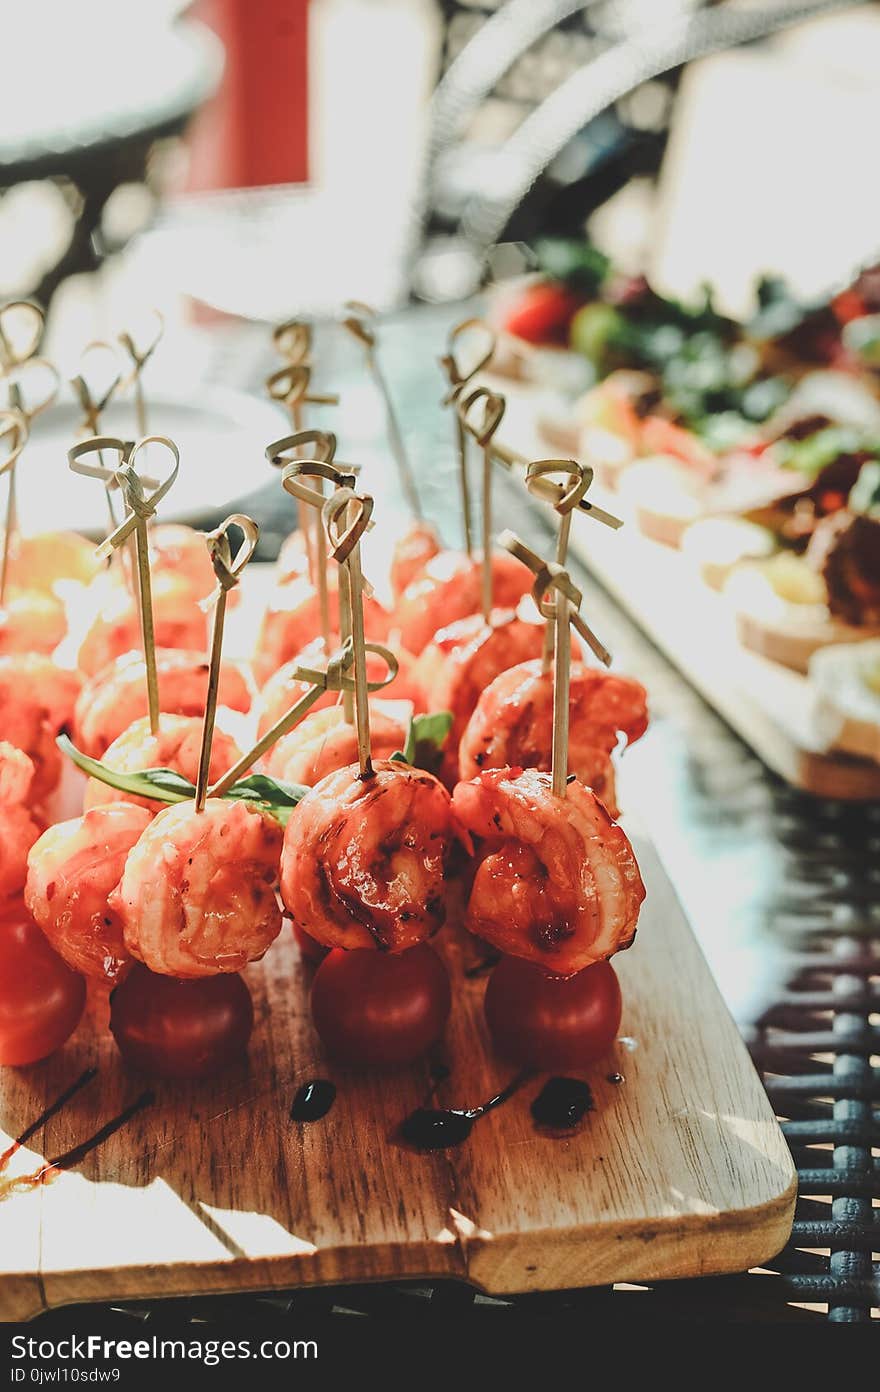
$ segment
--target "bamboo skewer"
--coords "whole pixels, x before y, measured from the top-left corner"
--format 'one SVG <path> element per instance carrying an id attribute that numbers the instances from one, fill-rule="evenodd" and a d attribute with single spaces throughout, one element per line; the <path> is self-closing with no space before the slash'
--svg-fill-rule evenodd
<path id="1" fill-rule="evenodd" d="M 304 356 L 293 360 L 289 360 L 265 380 L 269 397 L 288 408 L 295 435 L 309 436 L 304 426 L 304 405 L 338 405 L 340 397 L 335 393 L 316 393 L 311 390 L 311 365 Z M 319 517 L 314 517 L 312 530 L 309 526 L 309 514 L 301 505 L 298 516 L 299 526 L 304 535 L 311 579 L 315 584 L 319 549 L 323 542 Z M 303 322 L 296 320 L 280 327 L 273 336 L 277 347 L 277 336 L 280 332 L 285 343 L 284 334 L 287 330 L 295 337 L 298 351 L 307 354 L 311 344 L 311 331 Z M 294 437 L 289 435 L 287 448 L 294 448 L 290 443 Z M 335 452 L 335 435 L 332 446 Z"/>
<path id="2" fill-rule="evenodd" d="M 82 372 L 87 356 L 101 351 L 111 355 L 115 363 L 117 359 L 116 351 L 111 343 L 96 341 L 88 345 L 81 356 L 79 374 L 70 380 L 70 385 L 84 414 L 79 432 L 83 439 L 101 435 L 101 417 L 122 380 L 122 373 L 117 371 L 96 393 Z M 108 535 L 118 527 L 119 523 L 112 494 L 120 488 L 115 470 L 108 470 L 105 483 L 105 494 L 109 523 Z M 120 551 L 126 582 L 133 598 L 136 594 L 135 565 L 130 544 Z M 103 456 L 99 451 L 98 458 L 99 465 L 104 466 Z"/>
<path id="3" fill-rule="evenodd" d="M 490 362 L 496 348 L 496 335 L 485 322 L 477 318 L 469 318 L 454 326 L 447 341 L 447 350 L 440 360 L 440 364 L 447 377 L 448 390 L 441 404 L 453 407 L 463 530 L 464 548 L 469 558 L 472 554 L 472 521 L 468 475 L 467 437 L 463 420 L 457 406 L 464 388 Z M 488 336 L 467 371 L 460 366 L 456 354 L 460 338 L 479 333 Z"/>
<path id="4" fill-rule="evenodd" d="M 129 332 L 121 332 L 116 339 L 129 357 L 132 364 L 132 371 L 128 381 L 133 385 L 136 422 L 138 437 L 145 437 L 147 433 L 147 411 L 142 379 L 143 368 L 151 358 L 163 336 L 165 324 L 164 317 L 157 309 L 151 312 L 157 322 L 157 329 L 153 338 L 145 348 L 139 348 Z"/>
<path id="5" fill-rule="evenodd" d="M 345 306 L 345 316 L 341 323 L 364 347 L 367 367 L 383 401 L 388 438 L 398 471 L 399 480 L 411 514 L 419 523 L 425 519 L 410 458 L 407 452 L 394 403 L 387 380 L 378 357 L 375 327 L 376 311 L 370 306 L 358 301 L 348 301 Z"/>
<path id="6" fill-rule="evenodd" d="M 325 502 L 323 483 L 327 478 L 335 487 L 352 486 L 354 481 L 353 476 L 343 474 L 331 464 L 322 460 L 295 459 L 283 466 L 282 485 L 290 495 L 298 500 L 300 507 L 313 507 L 318 525 L 316 532 L 316 557 L 317 585 L 321 631 L 325 652 L 329 654 L 331 641 L 331 626 L 329 604 L 328 565 L 327 547 L 323 529 L 322 512 Z M 302 481 L 306 478 L 314 479 L 316 484 L 307 484 Z"/>
<path id="7" fill-rule="evenodd" d="M 0 604 L 4 601 L 13 542 L 18 532 L 17 475 L 18 460 L 29 438 L 32 421 L 55 401 L 60 383 L 59 371 L 46 359 L 32 356 L 11 363 L 4 373 L 8 391 L 9 406 L 5 416 L 17 415 L 23 423 L 23 435 L 20 431 L 15 445 L 0 471 L 8 473 L 2 560 L 0 564 Z M 48 384 L 42 393 L 29 400 L 30 393 L 22 392 L 22 385 L 28 374 L 33 375 L 34 369 L 39 373 L 48 374 Z M 8 350 L 8 340 L 4 353 Z"/>
<path id="8" fill-rule="evenodd" d="M 355 715 L 360 776 L 365 780 L 373 776 L 371 756 L 370 717 L 366 671 L 366 652 L 363 609 L 363 578 L 360 559 L 360 540 L 369 524 L 374 502 L 372 496 L 356 494 L 350 487 L 340 488 L 324 505 L 323 518 L 333 557 L 341 567 L 341 581 L 347 584 L 351 613 L 354 681 Z"/>
<path id="9" fill-rule="evenodd" d="M 239 583 L 241 574 L 255 551 L 259 537 L 259 527 L 252 519 L 242 514 L 232 514 L 205 538 L 217 581 L 206 702 L 195 795 L 195 809 L 198 814 L 204 811 L 208 790 L 208 778 L 217 708 L 223 640 L 228 592 Z M 228 533 L 233 525 L 242 532 L 242 540 L 237 552 L 233 556 Z"/>
<path id="10" fill-rule="evenodd" d="M 329 660 L 326 673 L 298 666 L 293 673 L 293 680 L 311 683 L 311 687 L 260 739 L 248 752 L 244 754 L 209 790 L 208 797 L 221 796 L 256 763 L 259 758 L 302 719 L 324 691 L 354 691 L 354 682 L 348 674 L 354 659 L 353 645 L 350 638 Z M 383 657 L 387 665 L 387 671 L 382 680 L 368 683 L 368 691 L 372 693 L 381 689 L 394 680 L 398 670 L 398 659 L 386 648 L 378 644 L 368 643 L 366 649 Z"/>
<path id="11" fill-rule="evenodd" d="M 559 482 L 560 496 L 553 505 L 559 517 L 555 560 L 558 565 L 565 567 L 567 561 L 572 515 L 592 482 L 592 470 L 572 460 L 549 460 L 532 461 L 528 467 L 525 480 L 528 490 L 542 497 L 541 487 L 548 481 L 552 482 L 554 475 L 561 474 L 569 485 Z M 548 619 L 546 626 L 541 668 L 544 673 L 549 671 L 554 649 L 554 623 Z"/>
<path id="12" fill-rule="evenodd" d="M 481 604 L 484 621 L 490 624 L 493 594 L 492 575 L 492 466 L 493 462 L 492 439 L 503 418 L 506 405 L 504 397 L 481 385 L 459 400 L 457 409 L 464 428 L 472 434 L 482 449 L 481 564 Z M 482 419 L 477 425 L 473 419 L 475 408 L 481 401 L 483 406 Z"/>
<path id="13" fill-rule="evenodd" d="M 579 612 L 582 595 L 568 577 L 565 582 L 567 586 L 566 592 L 571 603 L 570 622 L 600 662 L 608 667 L 613 659 L 611 653 L 587 624 Z M 547 562 L 539 555 L 528 547 L 509 529 L 499 534 L 498 543 L 524 563 L 543 581 L 562 569 L 553 562 Z M 538 607 L 544 617 L 555 618 L 552 610 L 542 610 Z M 535 595 L 537 587 L 532 588 Z"/>
<path id="14" fill-rule="evenodd" d="M 0 442 L 12 435 L 10 447 L 0 466 L 0 476 L 8 474 L 7 496 L 2 553 L 0 557 L 0 608 L 5 604 L 8 583 L 15 512 L 15 472 L 17 461 L 28 439 L 29 429 L 26 418 L 17 410 L 0 410 Z"/>
<path id="15" fill-rule="evenodd" d="M 536 577 L 532 592 L 539 612 L 553 624 L 554 642 L 552 746 L 551 753 L 551 788 L 555 796 L 565 799 L 567 790 L 570 705 L 571 625 L 575 627 L 605 665 L 610 664 L 611 656 L 581 618 L 579 612 L 582 596 L 563 566 L 554 561 L 547 562 L 529 548 L 513 532 L 505 531 L 499 539 L 502 545 L 532 570 Z"/>
<path id="16" fill-rule="evenodd" d="M 100 461 L 104 451 L 114 451 L 121 461 L 115 474 L 128 508 L 127 515 L 97 549 L 97 557 L 102 560 L 127 543 L 134 533 L 136 547 L 137 599 L 146 676 L 150 732 L 157 735 L 159 727 L 159 700 L 149 554 L 148 522 L 176 479 L 179 468 L 179 452 L 175 443 L 166 437 L 147 436 L 134 445 L 115 437 L 97 436 L 73 446 L 68 452 L 69 467 L 76 473 L 106 482 L 109 470 L 102 463 L 92 464 L 87 462 L 89 454 L 97 454 Z M 158 445 L 169 452 L 172 462 L 168 475 L 160 482 L 137 473 L 135 462 L 138 452 L 152 445 Z"/>
<path id="17" fill-rule="evenodd" d="M 555 643 L 553 687 L 552 745 L 551 766 L 551 790 L 555 796 L 564 798 L 566 794 L 568 775 L 571 645 L 570 610 L 569 600 L 558 583 L 560 577 L 568 578 L 567 573 L 560 566 L 560 575 L 555 578 L 554 586 L 556 591 L 553 607 L 554 613 L 553 628 Z"/>

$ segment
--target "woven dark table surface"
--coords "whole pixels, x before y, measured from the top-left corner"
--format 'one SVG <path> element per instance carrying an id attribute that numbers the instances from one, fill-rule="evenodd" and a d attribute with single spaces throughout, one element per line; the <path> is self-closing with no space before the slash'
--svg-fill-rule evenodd
<path id="1" fill-rule="evenodd" d="M 880 1302 L 877 1208 L 880 1179 L 872 1148 L 879 1146 L 880 1046 L 880 806 L 822 802 L 795 792 L 770 773 L 594 581 L 574 570 L 585 594 L 584 611 L 623 669 L 646 683 L 653 719 L 647 736 L 623 759 L 620 802 L 643 820 L 653 836 L 715 975 L 753 1053 L 799 1169 L 799 1196 L 792 1240 L 765 1270 L 736 1276 L 493 1299 L 455 1282 L 400 1283 L 115 1306 L 120 1321 L 152 1320 L 166 1313 L 204 1322 L 275 1320 L 336 1312 L 340 1319 L 363 1313 L 409 1317 L 466 1314 L 476 1321 L 501 1304 L 527 1312 L 583 1311 L 586 1316 L 669 1321 L 867 1321 Z M 436 362 L 448 326 L 464 313 L 445 307 L 396 315 L 383 330 L 382 351 L 429 514 L 443 525 L 450 543 L 457 542 L 450 422 L 439 409 L 442 381 Z M 381 414 L 360 371 L 357 351 L 334 331 L 322 329 L 317 340 L 320 382 L 343 394 L 341 413 L 325 422 L 340 433 L 339 457 L 364 463 L 364 485 L 376 494 L 377 512 L 396 508 L 394 478 L 383 447 Z M 230 385 L 257 388 L 272 364 L 265 331 L 252 327 L 214 332 L 214 378 Z M 496 498 L 496 526 L 511 526 L 533 545 L 547 547 L 549 526 L 519 488 L 499 474 Z M 262 524 L 267 555 L 292 524 L 290 506 L 277 485 L 250 497 L 246 504 Z M 49 1313 L 36 1322 L 45 1326 L 64 1316 Z"/>

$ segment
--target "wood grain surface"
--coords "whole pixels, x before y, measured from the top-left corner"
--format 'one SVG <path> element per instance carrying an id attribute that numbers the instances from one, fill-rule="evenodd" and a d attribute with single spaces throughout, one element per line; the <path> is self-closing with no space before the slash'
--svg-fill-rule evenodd
<path id="1" fill-rule="evenodd" d="M 742 1270 L 774 1255 L 788 1238 L 795 1196 L 795 1171 L 767 1098 L 649 841 L 634 838 L 648 891 L 636 945 L 617 960 L 625 997 L 622 1037 L 608 1058 L 586 1071 L 596 1105 L 574 1133 L 559 1135 L 537 1129 L 529 1109 L 544 1080 L 528 1079 L 509 1102 L 485 1116 L 458 1150 L 420 1154 L 399 1143 L 398 1128 L 409 1111 L 426 1100 L 431 1088 L 428 1064 L 394 1075 L 358 1074 L 325 1058 L 307 1013 L 310 970 L 301 963 L 289 929 L 247 976 L 255 999 L 256 1025 L 247 1065 L 213 1085 L 156 1084 L 154 1100 L 74 1166 L 35 1188 L 17 1189 L 15 1181 L 90 1137 L 144 1093 L 150 1083 L 126 1074 L 105 1027 L 106 1001 L 95 995 L 88 1018 L 64 1050 L 41 1066 L 0 1070 L 0 1152 L 90 1066 L 97 1075 L 8 1161 L 0 1177 L 0 1318 L 26 1318 L 47 1307 L 73 1302 L 422 1276 L 465 1278 L 495 1293 Z M 475 946 L 451 927 L 442 942 L 454 977 L 454 1008 L 445 1041 L 436 1051 L 451 1071 L 435 1092 L 438 1106 L 473 1106 L 490 1097 L 514 1072 L 489 1050 L 481 1009 L 485 978 L 464 978 L 461 963 Z M 337 1103 L 323 1120 L 303 1125 L 288 1118 L 296 1088 L 316 1076 L 337 1084 Z"/>

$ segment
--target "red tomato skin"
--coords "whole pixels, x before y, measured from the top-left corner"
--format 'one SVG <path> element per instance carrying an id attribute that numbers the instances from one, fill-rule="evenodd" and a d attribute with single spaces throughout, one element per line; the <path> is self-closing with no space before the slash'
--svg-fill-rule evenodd
<path id="1" fill-rule="evenodd" d="M 199 1080 L 214 1077 L 242 1060 L 253 1028 L 253 1007 L 249 990 L 240 975 L 230 974 L 184 981 L 151 973 L 145 966 L 137 963 L 111 996 L 110 1029 L 128 1067 L 158 1079 Z"/>
<path id="2" fill-rule="evenodd" d="M 451 1008 L 451 989 L 445 966 L 426 942 L 395 954 L 382 953 L 367 949 L 335 949 L 329 952 L 315 974 L 311 995 L 312 1016 L 317 1031 L 329 1055 L 347 1063 L 366 1067 L 387 1068 L 403 1066 L 420 1058 L 441 1035 Z"/>
<path id="3" fill-rule="evenodd" d="M 485 1017 L 497 1051 L 520 1065 L 542 1071 L 581 1068 L 605 1054 L 616 1037 L 621 1023 L 622 999 L 617 976 L 608 962 L 598 962 L 567 978 L 548 976 L 540 967 L 523 959 L 507 956 L 502 958 L 489 980 L 484 1001 Z"/>
<path id="4" fill-rule="evenodd" d="M 508 309 L 502 326 L 507 333 L 533 344 L 567 343 L 569 326 L 574 315 L 583 303 L 583 299 L 561 285 L 550 282 L 540 282 L 526 287 Z"/>
<path id="5" fill-rule="evenodd" d="M 35 922 L 21 905 L 6 911 L 0 923 L 0 1065 L 23 1066 L 38 1062 L 52 1054 L 64 1044 L 79 1024 L 86 1002 L 85 980 L 68 967 L 50 945 Z"/>

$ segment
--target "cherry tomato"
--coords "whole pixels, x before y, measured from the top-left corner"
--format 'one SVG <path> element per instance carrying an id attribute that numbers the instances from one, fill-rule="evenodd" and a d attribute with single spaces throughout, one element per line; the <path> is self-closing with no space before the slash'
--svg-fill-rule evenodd
<path id="1" fill-rule="evenodd" d="M 111 996 L 110 1027 L 124 1060 L 133 1069 L 158 1077 L 193 1080 L 214 1076 L 243 1058 L 253 1027 L 253 1008 L 249 990 L 240 975 L 226 974 L 186 981 L 155 974 L 137 963 Z"/>
<path id="2" fill-rule="evenodd" d="M 442 1033 L 451 1008 L 450 984 L 445 967 L 429 944 L 421 943 L 398 954 L 381 953 L 368 949 L 333 949 L 318 968 L 312 988 L 311 1005 L 314 1024 L 328 1052 L 346 1062 L 380 1067 L 405 1065 L 419 1058 Z"/>
<path id="3" fill-rule="evenodd" d="M 21 906 L 0 919 L 0 1065 L 26 1065 L 44 1059 L 64 1044 L 79 1023 L 85 1005 L 86 989 L 83 978 L 71 970 L 54 951 L 35 922 Z"/>
<path id="4" fill-rule="evenodd" d="M 490 1032 L 497 1049 L 513 1061 L 543 1071 L 582 1066 L 605 1054 L 618 1033 L 621 1016 L 621 994 L 616 974 L 608 962 L 598 962 L 567 978 L 550 977 L 538 966 L 520 958 L 505 956 L 491 975 L 483 1004 Z"/>
<path id="5" fill-rule="evenodd" d="M 527 286 L 509 307 L 502 327 L 512 335 L 533 344 L 567 343 L 570 323 L 584 300 L 560 284 L 549 282 L 539 282 Z"/>
<path id="6" fill-rule="evenodd" d="M 311 965 L 315 966 L 322 962 L 327 955 L 330 949 L 318 941 L 298 923 L 294 922 L 292 926 L 294 937 L 299 947 L 302 958 Z"/>

